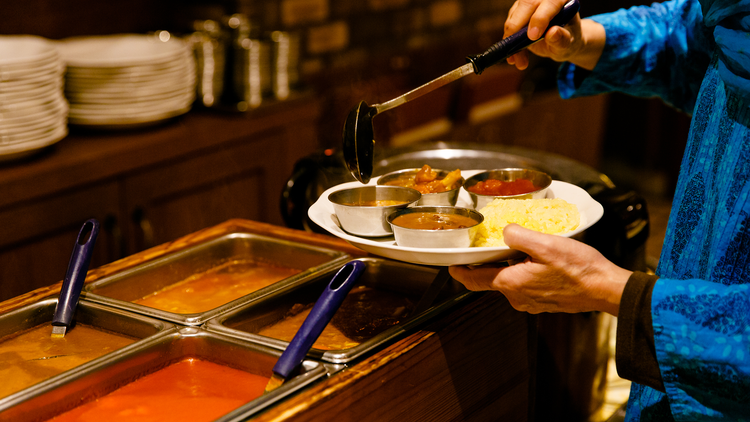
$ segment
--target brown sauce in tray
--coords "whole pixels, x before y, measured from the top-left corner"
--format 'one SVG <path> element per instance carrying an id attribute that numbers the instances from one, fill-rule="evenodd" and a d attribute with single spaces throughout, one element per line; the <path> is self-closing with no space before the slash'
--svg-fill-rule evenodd
<path id="1" fill-rule="evenodd" d="M 178 282 L 133 302 L 139 304 L 166 311 L 180 314 L 199 313 L 213 309 L 279 281 L 301 272 L 297 269 L 272 265 L 252 260 L 236 260 L 221 265 Z"/>
<path id="2" fill-rule="evenodd" d="M 414 309 L 414 303 L 400 294 L 364 286 L 355 286 L 347 296 L 329 324 L 325 328 L 312 347 L 322 350 L 341 350 L 354 347 L 370 339 L 380 333 L 406 319 Z M 305 305 L 295 304 L 284 319 L 261 329 L 258 334 L 286 341 L 291 341 L 312 309 L 313 304 Z"/>
<path id="3" fill-rule="evenodd" d="M 52 324 L 46 324 L 0 339 L 0 397 L 4 397 L 31 386 L 118 349 L 134 343 L 137 339 L 79 324 L 68 330 L 64 338 L 51 338 Z"/>
<path id="4" fill-rule="evenodd" d="M 140 378 L 106 395 L 54 417 L 51 421 L 57 422 L 70 421 L 106 421 L 110 422 L 125 421 L 153 422 L 188 421 L 211 421 L 229 412 L 262 395 L 269 378 L 247 372 L 204 360 L 190 358 L 178 362 Z"/>
<path id="5" fill-rule="evenodd" d="M 455 214 L 448 214 L 429 212 L 412 212 L 397 217 L 393 220 L 393 224 L 402 227 L 411 229 L 432 230 L 440 230 L 457 229 L 471 227 L 477 224 L 477 221 L 469 217 Z"/>

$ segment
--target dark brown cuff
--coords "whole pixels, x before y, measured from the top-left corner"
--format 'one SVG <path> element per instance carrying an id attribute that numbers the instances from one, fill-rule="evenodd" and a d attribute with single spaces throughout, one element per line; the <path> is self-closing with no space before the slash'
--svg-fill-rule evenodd
<path id="1" fill-rule="evenodd" d="M 655 351 L 651 312 L 651 295 L 658 276 L 635 271 L 631 276 L 624 289 L 620 304 L 617 324 L 616 365 L 619 376 L 637 383 L 651 387 L 662 392 L 665 391 L 658 364 Z"/>

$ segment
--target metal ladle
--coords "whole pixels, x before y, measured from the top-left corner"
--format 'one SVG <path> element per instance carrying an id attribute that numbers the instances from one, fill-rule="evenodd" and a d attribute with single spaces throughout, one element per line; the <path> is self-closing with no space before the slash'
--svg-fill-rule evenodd
<path id="1" fill-rule="evenodd" d="M 396 98 L 386 102 L 370 106 L 362 100 L 348 115 L 343 128 L 343 153 L 347 167 L 352 175 L 362 183 L 368 183 L 372 175 L 373 167 L 374 133 L 372 119 L 378 114 L 396 107 L 454 81 L 472 73 L 481 74 L 484 69 L 501 61 L 524 49 L 543 38 L 533 41 L 528 38 L 527 33 L 528 27 L 524 27 L 516 33 L 498 42 L 481 54 L 467 57 L 468 63 Z M 566 25 L 578 12 L 580 7 L 579 0 L 570 0 L 563 8 L 551 21 L 548 27 Z"/>

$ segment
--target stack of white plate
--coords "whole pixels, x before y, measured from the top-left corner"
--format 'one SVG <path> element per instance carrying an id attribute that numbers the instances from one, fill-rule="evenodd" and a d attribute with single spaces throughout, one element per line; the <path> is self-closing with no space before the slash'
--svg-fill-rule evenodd
<path id="1" fill-rule="evenodd" d="M 28 35 L 8 35 L 0 37 L 0 160 L 23 156 L 58 142 L 67 135 L 67 119 L 68 105 L 63 95 L 63 78 L 64 66 L 53 41 L 40 37 Z"/>
<path id="2" fill-rule="evenodd" d="M 65 94 L 70 104 L 69 120 L 72 124 L 110 128 L 147 125 L 183 114 L 190 110 L 195 96 L 195 68 L 194 57 L 187 44 L 183 40 L 173 37 L 163 40 L 155 35 L 120 34 L 105 36 L 68 38 L 60 41 L 58 47 L 67 68 L 65 83 Z"/>

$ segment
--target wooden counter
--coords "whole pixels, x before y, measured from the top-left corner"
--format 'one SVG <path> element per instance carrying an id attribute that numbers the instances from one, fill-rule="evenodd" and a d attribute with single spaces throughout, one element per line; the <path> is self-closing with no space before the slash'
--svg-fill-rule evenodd
<path id="1" fill-rule="evenodd" d="M 357 362 L 253 419 L 257 421 L 428 421 L 479 421 L 502 420 L 520 422 L 533 420 L 536 340 L 535 316 L 513 310 L 501 294 L 484 293 L 452 310 L 429 324 Z M 367 256 L 364 252 L 337 238 L 241 219 L 234 219 L 88 271 L 87 283 L 155 258 L 231 232 L 245 231 L 344 251 L 353 256 Z M 59 293 L 62 281 L 0 303 L 0 314 Z"/>

